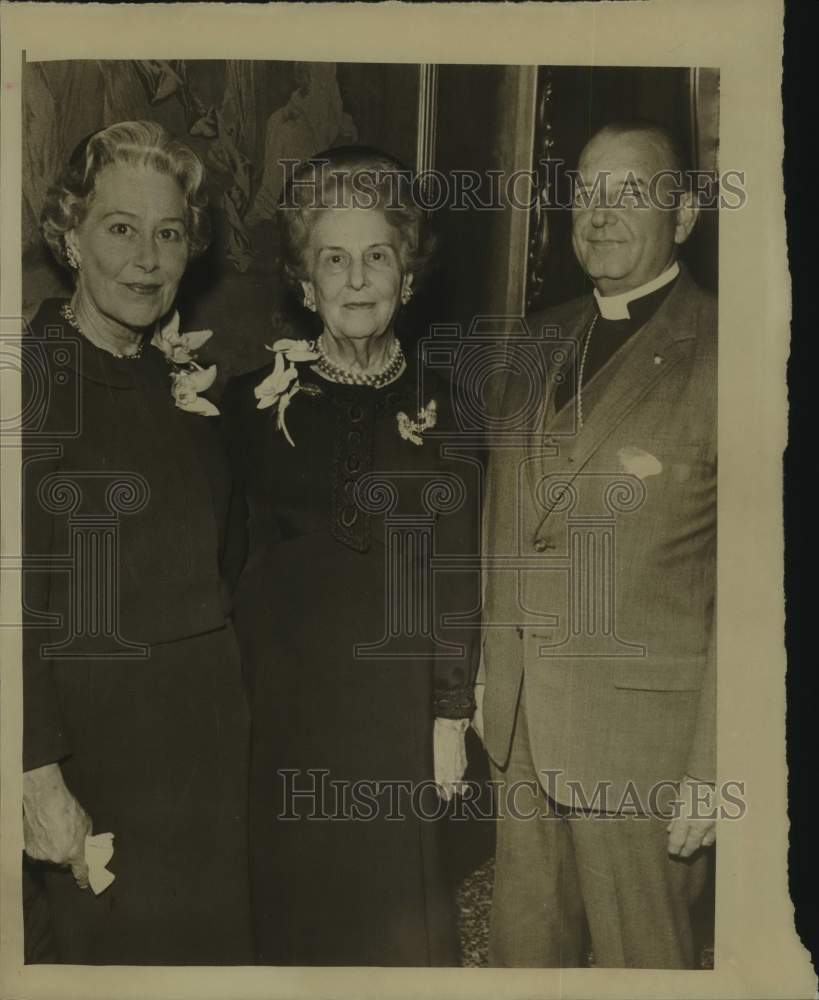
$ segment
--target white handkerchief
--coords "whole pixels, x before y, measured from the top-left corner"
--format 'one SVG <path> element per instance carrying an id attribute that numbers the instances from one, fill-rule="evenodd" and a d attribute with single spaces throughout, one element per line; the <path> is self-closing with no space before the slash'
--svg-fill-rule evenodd
<path id="1" fill-rule="evenodd" d="M 622 470 L 642 480 L 662 472 L 663 466 L 659 459 L 651 453 L 634 446 L 626 446 L 617 451 Z"/>
<path id="2" fill-rule="evenodd" d="M 90 886 L 95 895 L 100 894 L 111 885 L 116 876 L 106 869 L 106 865 L 111 861 L 114 851 L 113 844 L 114 834 L 109 832 L 86 837 L 84 854 L 86 863 L 88 867 L 88 877 Z"/>

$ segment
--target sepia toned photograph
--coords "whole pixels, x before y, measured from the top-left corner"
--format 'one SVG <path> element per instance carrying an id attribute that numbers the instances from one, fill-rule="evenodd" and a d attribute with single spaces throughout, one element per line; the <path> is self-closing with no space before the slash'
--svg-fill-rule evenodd
<path id="1" fill-rule="evenodd" d="M 18 310 L 3 308 L 2 371 L 16 386 L 3 407 L 4 501 L 13 496 L 17 535 L 3 534 L 4 636 L 19 663 L 18 742 L 3 753 L 20 795 L 4 790 L 4 817 L 21 849 L 4 854 L 3 883 L 14 899 L 19 996 L 54 996 L 50 968 L 87 967 L 95 997 L 120 967 L 158 968 L 183 976 L 212 967 L 208 996 L 336 995 L 346 970 L 425 996 L 450 995 L 419 972 L 486 976 L 487 995 L 567 995 L 553 979 L 507 980 L 515 969 L 583 976 L 690 973 L 693 996 L 721 996 L 714 977 L 735 962 L 735 940 L 716 919 L 739 871 L 731 843 L 746 842 L 760 779 L 734 764 L 737 729 L 717 722 L 735 707 L 739 608 L 723 598 L 733 556 L 736 452 L 723 446 L 736 402 L 724 389 L 737 343 L 722 321 L 739 287 L 723 241 L 753 210 L 755 174 L 729 144 L 736 132 L 720 59 L 623 59 L 599 46 L 594 59 L 378 58 L 323 57 L 193 52 L 190 41 L 105 54 L 19 48 L 19 136 L 14 148 L 19 244 L 3 248 L 4 276 L 14 270 Z M 139 995 L 178 996 L 174 978 Z"/>
<path id="2" fill-rule="evenodd" d="M 715 779 L 713 624 L 716 536 L 716 361 L 718 76 L 714 70 L 175 61 L 26 63 L 24 79 L 24 307 L 31 307 L 24 448 L 26 630 L 24 754 L 30 961 L 117 964 L 469 965 L 706 968 L 713 960 L 713 820 L 675 816 L 666 800 L 681 780 L 709 789 Z M 104 889 L 89 885 L 91 848 L 114 847 Z M 528 233 L 527 249 L 510 268 L 509 237 Z M 463 96 L 481 109 L 480 146 Z M 181 855 L 150 831 L 173 830 Z"/>

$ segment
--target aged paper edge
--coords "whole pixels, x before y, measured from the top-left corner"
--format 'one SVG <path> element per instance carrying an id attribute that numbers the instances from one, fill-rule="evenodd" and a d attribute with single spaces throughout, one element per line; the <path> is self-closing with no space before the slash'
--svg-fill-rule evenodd
<path id="1" fill-rule="evenodd" d="M 795 935 L 786 879 L 787 850 L 780 457 L 785 443 L 789 297 L 781 168 L 783 147 L 780 100 L 783 6 L 776 0 L 684 0 L 645 3 L 481 5 L 339 4 L 96 6 L 2 4 L 2 310 L 4 333 L 20 312 L 20 60 L 87 58 L 241 58 L 343 61 L 719 67 L 721 74 L 721 169 L 745 169 L 748 200 L 742 211 L 723 213 L 720 226 L 719 778 L 746 781 L 747 816 L 720 829 L 716 925 L 716 969 L 688 972 L 596 970 L 153 969 L 22 966 L 19 871 L 21 844 L 19 751 L 21 738 L 19 636 L 13 628 L 0 630 L 4 668 L 2 679 L 2 906 L 0 927 L 1 997 L 163 998 L 352 997 L 719 997 L 802 998 L 816 995 L 808 957 Z M 20 551 L 17 517 L 18 470 L 7 460 L 3 472 L 2 540 L 4 552 Z M 3 621 L 12 617 L 20 595 L 12 574 L 3 573 Z M 4 374 L 4 413 L 14 412 L 17 391 Z"/>

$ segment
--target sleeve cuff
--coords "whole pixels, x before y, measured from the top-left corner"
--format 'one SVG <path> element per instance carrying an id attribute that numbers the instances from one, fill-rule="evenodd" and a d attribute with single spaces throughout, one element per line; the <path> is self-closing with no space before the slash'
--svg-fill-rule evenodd
<path id="1" fill-rule="evenodd" d="M 434 716 L 439 718 L 454 719 L 470 719 L 474 713 L 475 707 L 474 695 L 471 686 L 466 688 L 435 693 L 434 702 Z"/>

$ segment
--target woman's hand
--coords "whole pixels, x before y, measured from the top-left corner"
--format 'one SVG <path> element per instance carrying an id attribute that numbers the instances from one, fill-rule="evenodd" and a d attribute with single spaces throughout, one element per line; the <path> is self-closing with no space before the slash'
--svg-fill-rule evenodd
<path id="1" fill-rule="evenodd" d="M 33 859 L 60 865 L 70 865 L 75 879 L 80 888 L 88 888 L 88 873 L 84 858 L 85 838 L 92 830 L 92 820 L 65 785 L 59 764 L 53 763 L 23 773 L 23 813 L 24 851 Z"/>
<path id="2" fill-rule="evenodd" d="M 465 741 L 465 734 L 469 726 L 469 719 L 458 719 L 436 718 L 434 722 L 433 744 L 435 781 L 438 786 L 439 796 L 449 802 L 458 791 L 457 787 L 464 775 L 467 764 Z"/>

